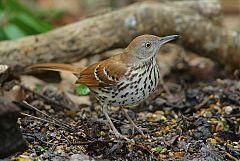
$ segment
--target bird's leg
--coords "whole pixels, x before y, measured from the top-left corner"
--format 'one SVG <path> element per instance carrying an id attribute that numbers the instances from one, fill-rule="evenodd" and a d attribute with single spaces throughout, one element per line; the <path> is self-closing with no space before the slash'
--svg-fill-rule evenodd
<path id="1" fill-rule="evenodd" d="M 103 104 L 103 112 L 107 120 L 107 121 L 110 125 L 110 126 L 113 131 L 113 132 L 117 139 L 118 138 L 125 139 L 125 140 L 130 141 L 128 138 L 119 133 L 119 132 L 115 127 L 112 121 L 111 120 L 111 119 L 108 114 L 108 106 L 105 104 Z"/>
<path id="2" fill-rule="evenodd" d="M 121 110 L 123 111 L 125 116 L 129 122 L 130 123 L 131 123 L 134 128 L 142 135 L 145 136 L 143 132 L 134 122 L 130 117 L 128 114 L 127 110 L 125 110 L 121 105 Z"/>

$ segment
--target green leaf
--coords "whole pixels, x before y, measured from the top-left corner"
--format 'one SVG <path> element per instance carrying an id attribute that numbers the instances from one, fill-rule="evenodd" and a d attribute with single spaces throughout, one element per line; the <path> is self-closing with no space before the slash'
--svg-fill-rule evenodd
<path id="1" fill-rule="evenodd" d="M 26 33 L 22 30 L 16 25 L 11 23 L 8 23 L 10 24 L 5 25 L 2 30 L 8 39 L 15 39 L 20 38 L 26 36 Z"/>
<path id="2" fill-rule="evenodd" d="M 43 91 L 44 86 L 41 84 L 36 84 L 35 86 L 35 90 L 36 92 L 40 92 Z"/>
<path id="3" fill-rule="evenodd" d="M 31 10 L 26 7 L 22 4 L 20 3 L 16 0 L 6 0 L 4 1 L 3 2 L 3 7 L 7 9 L 7 10 L 12 12 L 21 13 L 32 14 Z"/>
<path id="4" fill-rule="evenodd" d="M 14 17 L 16 18 L 12 18 L 9 22 L 15 24 L 16 25 L 22 30 L 27 34 L 25 35 L 32 35 L 40 33 L 38 32 L 31 27 L 29 26 L 19 19 L 17 18 L 19 17 Z"/>
<path id="5" fill-rule="evenodd" d="M 0 30 L 0 41 L 3 40 L 7 40 L 7 38 L 4 33 Z"/>
<path id="6" fill-rule="evenodd" d="M 2 24 L 0 27 L 0 40 L 13 39 L 15 39 L 29 35 L 37 34 L 41 33 L 46 32 L 52 29 L 52 25 L 48 22 L 40 19 L 38 13 L 40 11 L 32 10 L 23 4 L 21 4 L 19 0 L 0 0 L 0 23 Z M 5 14 L 7 14 L 7 18 L 6 21 L 8 22 L 1 23 Z"/>
<path id="7" fill-rule="evenodd" d="M 86 86 L 82 84 L 79 85 L 75 87 L 77 88 L 74 90 L 76 90 L 76 94 L 79 95 L 88 95 L 90 91 L 90 89 Z"/>
<path id="8" fill-rule="evenodd" d="M 0 9 L 0 23 L 1 23 L 3 18 L 5 14 L 5 11 Z"/>
<path id="9" fill-rule="evenodd" d="M 32 28 L 36 31 L 40 33 L 48 31 L 53 27 L 50 24 L 43 21 L 39 20 L 38 19 L 33 17 L 30 15 L 23 13 L 21 13 L 17 18 L 27 25 Z"/>
<path id="10" fill-rule="evenodd" d="M 228 124 L 226 119 L 221 117 L 218 119 L 223 123 L 225 131 L 226 130 L 230 129 L 229 128 L 229 124 Z"/>
<path id="11" fill-rule="evenodd" d="M 153 147 L 152 151 L 158 153 L 160 153 L 162 151 L 163 147 L 162 146 L 158 146 L 154 148 Z"/>
<path id="12" fill-rule="evenodd" d="M 43 146 L 38 145 L 36 148 L 37 151 L 41 153 L 43 153 L 47 152 L 48 148 L 49 147 Z"/>

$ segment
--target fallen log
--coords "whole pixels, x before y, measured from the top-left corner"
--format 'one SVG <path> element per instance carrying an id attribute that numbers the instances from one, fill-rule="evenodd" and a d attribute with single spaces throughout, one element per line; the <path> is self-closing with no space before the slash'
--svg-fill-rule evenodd
<path id="1" fill-rule="evenodd" d="M 132 39 L 138 35 L 144 34 L 167 35 L 177 33 L 181 35 L 181 44 L 188 47 L 201 55 L 207 56 L 224 64 L 227 63 L 238 68 L 240 65 L 240 35 L 233 31 L 228 31 L 218 26 L 214 25 L 208 20 L 192 10 L 185 8 L 174 7 L 174 5 L 151 2 L 145 2 L 143 3 L 137 3 L 125 8 L 114 11 L 103 15 L 90 18 L 66 26 L 41 35 L 31 36 L 17 40 L 0 42 L 0 64 L 5 64 L 11 67 L 22 66 L 26 66 L 37 63 L 55 62 L 68 63 L 78 60 L 88 55 L 92 55 L 100 53 L 113 48 L 122 47 L 126 46 Z"/>
<path id="2" fill-rule="evenodd" d="M 218 0 L 204 1 L 196 1 L 182 0 L 178 1 L 174 0 L 175 1 L 169 1 L 169 0 L 165 2 L 173 5 L 178 8 L 186 8 L 186 7 L 195 11 L 201 15 L 211 20 L 213 20 L 213 22 L 220 23 L 221 18 L 220 17 L 222 13 L 222 8 L 220 2 Z"/>

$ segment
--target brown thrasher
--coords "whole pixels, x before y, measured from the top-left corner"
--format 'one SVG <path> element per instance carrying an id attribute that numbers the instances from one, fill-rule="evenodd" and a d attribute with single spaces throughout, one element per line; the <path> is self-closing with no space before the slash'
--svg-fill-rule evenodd
<path id="1" fill-rule="evenodd" d="M 37 64 L 30 67 L 37 68 L 46 70 L 65 71 L 69 71 L 76 75 L 78 78 L 76 82 L 78 84 L 83 84 L 89 87 L 96 97 L 101 103 L 103 108 L 103 112 L 114 133 L 117 138 L 123 138 L 128 140 L 125 136 L 121 135 L 115 127 L 110 118 L 108 114 L 108 106 L 120 106 L 123 110 L 126 117 L 131 124 L 143 135 L 144 135 L 141 129 L 137 127 L 127 113 L 122 107 L 136 103 L 142 101 L 152 94 L 156 88 L 158 84 L 160 77 L 159 69 L 156 61 L 155 56 L 158 52 L 161 45 L 172 40 L 176 39 L 179 35 L 174 35 L 162 37 L 151 35 L 143 35 L 135 38 L 122 52 L 115 55 L 105 60 L 91 65 L 83 70 L 77 67 L 71 65 L 61 64 Z"/>

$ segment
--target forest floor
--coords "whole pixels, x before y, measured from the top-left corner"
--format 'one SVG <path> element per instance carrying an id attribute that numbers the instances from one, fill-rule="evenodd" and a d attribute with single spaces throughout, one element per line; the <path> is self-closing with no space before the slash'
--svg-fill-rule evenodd
<path id="1" fill-rule="evenodd" d="M 232 79 L 226 72 L 222 72 L 221 78 L 214 81 L 201 81 L 192 75 L 189 67 L 181 67 L 181 69 L 175 69 L 165 80 L 164 85 L 159 85 L 155 94 L 142 103 L 134 107 L 130 107 L 129 114 L 138 126 L 142 127 L 146 136 L 145 137 L 133 130 L 133 129 L 124 117 L 122 111 L 117 108 L 110 108 L 109 114 L 118 130 L 132 140 L 131 142 L 115 139 L 113 134 L 107 125 L 99 104 L 93 96 L 70 96 L 80 100 L 81 103 L 77 104 L 64 93 L 59 90 L 59 83 L 42 85 L 36 84 L 33 90 L 28 88 L 29 84 L 24 85 L 23 77 L 21 84 L 27 102 L 38 109 L 39 111 L 34 110 L 26 104 L 19 105 L 25 110 L 24 115 L 18 122 L 20 125 L 23 135 L 29 143 L 29 149 L 23 153 L 12 157 L 13 161 L 22 158 L 48 160 L 73 160 L 79 158 L 83 160 L 96 160 L 100 159 L 119 160 L 187 160 L 240 160 L 240 137 L 239 133 L 240 127 L 240 82 Z M 11 86 L 17 82 L 13 81 L 7 85 Z M 28 83 L 32 76 L 23 76 L 28 78 Z M 36 118 L 29 116 L 33 114 Z"/>

